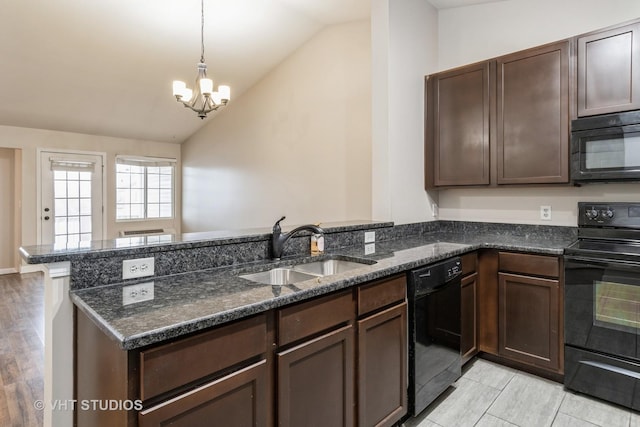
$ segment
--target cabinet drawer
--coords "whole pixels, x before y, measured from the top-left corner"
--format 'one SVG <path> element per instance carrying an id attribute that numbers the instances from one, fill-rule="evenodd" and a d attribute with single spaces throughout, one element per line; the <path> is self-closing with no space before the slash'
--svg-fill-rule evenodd
<path id="1" fill-rule="evenodd" d="M 263 314 L 209 331 L 202 334 L 140 352 L 141 399 L 146 400 L 195 381 L 201 378 L 208 376 L 266 352 L 267 348 L 267 315 Z"/>
<path id="2" fill-rule="evenodd" d="M 358 299 L 358 315 L 361 316 L 365 314 L 394 303 L 404 301 L 406 296 L 406 276 L 402 275 L 396 277 L 374 282 L 360 286 L 357 291 Z"/>
<path id="3" fill-rule="evenodd" d="M 355 310 L 352 290 L 334 294 L 298 304 L 278 310 L 277 316 L 278 326 L 278 344 L 281 346 L 318 333 L 336 326 L 353 320 L 355 316 Z"/>
<path id="4" fill-rule="evenodd" d="M 153 427 L 173 425 L 201 426 L 205 425 L 265 427 L 269 425 L 268 418 L 268 372 L 267 361 L 262 361 L 195 389 L 139 413 L 139 427 Z"/>
<path id="5" fill-rule="evenodd" d="M 461 256 L 462 272 L 463 276 L 473 273 L 477 271 L 477 252 L 473 252 Z"/>
<path id="6" fill-rule="evenodd" d="M 550 277 L 559 277 L 559 261 L 558 257 L 516 253 L 500 252 L 499 257 L 499 270 L 502 271 Z"/>

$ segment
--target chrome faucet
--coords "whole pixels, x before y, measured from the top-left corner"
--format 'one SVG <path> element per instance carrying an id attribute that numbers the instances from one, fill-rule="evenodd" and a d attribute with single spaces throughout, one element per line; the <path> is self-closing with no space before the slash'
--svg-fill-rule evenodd
<path id="1" fill-rule="evenodd" d="M 287 218 L 284 216 L 274 224 L 272 232 L 271 246 L 272 258 L 277 259 L 281 258 L 285 243 L 298 232 L 306 230 L 319 234 L 325 233 L 323 229 L 317 226 L 310 224 L 300 226 L 287 233 L 282 233 L 281 231 L 280 222 Z"/>

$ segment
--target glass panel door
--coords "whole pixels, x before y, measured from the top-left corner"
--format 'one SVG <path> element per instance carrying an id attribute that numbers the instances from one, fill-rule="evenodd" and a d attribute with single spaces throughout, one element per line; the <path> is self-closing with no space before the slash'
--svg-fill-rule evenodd
<path id="1" fill-rule="evenodd" d="M 103 161 L 102 156 L 47 152 L 41 152 L 41 244 L 54 244 L 58 247 L 82 247 L 92 240 L 103 240 L 102 224 L 103 220 L 102 197 Z"/>

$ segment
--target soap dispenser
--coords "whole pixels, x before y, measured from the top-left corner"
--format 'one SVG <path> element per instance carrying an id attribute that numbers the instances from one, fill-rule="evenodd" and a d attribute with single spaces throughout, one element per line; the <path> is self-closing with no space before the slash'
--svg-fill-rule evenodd
<path id="1" fill-rule="evenodd" d="M 313 233 L 311 236 L 311 247 L 310 249 L 311 255 L 321 255 L 324 251 L 324 237 L 322 233 Z M 316 226 L 319 227 L 321 223 L 317 223 Z"/>

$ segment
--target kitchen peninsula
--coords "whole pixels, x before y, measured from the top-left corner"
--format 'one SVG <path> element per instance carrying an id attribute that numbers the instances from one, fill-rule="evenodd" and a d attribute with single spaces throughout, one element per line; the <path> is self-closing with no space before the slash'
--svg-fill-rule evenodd
<path id="1" fill-rule="evenodd" d="M 500 253 L 530 254 L 556 259 L 576 237 L 575 228 L 442 221 L 394 226 L 390 223 L 365 222 L 325 225 L 326 252 L 319 257 L 309 257 L 309 235 L 292 238 L 282 260 L 275 262 L 268 258 L 269 233 L 222 233 L 187 235 L 158 243 L 126 241 L 93 242 L 87 249 L 34 247 L 22 248 L 22 255 L 28 262 L 68 268 L 66 281 L 77 318 L 76 327 L 78 352 L 75 356 L 78 366 L 76 398 L 142 400 L 143 411 L 78 412 L 77 416 L 97 426 L 107 414 L 111 425 L 155 425 L 153 419 L 178 399 L 193 404 L 198 401 L 198 390 L 205 395 L 231 375 L 241 375 L 252 386 L 265 390 L 260 402 L 252 402 L 263 416 L 264 425 L 272 425 L 276 416 L 295 418 L 295 412 L 280 406 L 288 395 L 283 386 L 277 387 L 278 399 L 273 399 L 275 383 L 273 361 L 277 358 L 282 373 L 284 362 L 307 336 L 312 341 L 326 331 L 343 350 L 362 355 L 362 346 L 354 351 L 352 339 L 356 330 L 360 344 L 367 341 L 362 332 L 371 315 L 399 309 L 406 296 L 397 296 L 397 289 L 403 289 L 406 271 L 457 255 L 486 252 L 492 260 Z M 244 351 L 239 344 L 251 341 L 245 332 L 267 344 L 260 349 L 250 348 L 235 362 L 224 363 L 193 378 L 178 372 L 179 381 L 167 388 L 155 388 L 147 382 L 151 357 L 208 335 L 216 344 L 207 352 L 189 356 L 203 359 L 216 359 L 216 353 Z M 283 286 L 259 285 L 237 276 L 327 258 L 358 262 L 362 265 L 346 272 L 314 278 Z M 122 261 L 127 259 L 153 257 L 155 261 L 155 276 L 137 280 L 122 280 Z M 308 308 L 317 324 L 311 332 L 295 334 L 288 341 L 283 338 L 287 315 L 299 310 L 304 314 Z M 346 410 L 339 414 L 344 424 L 353 425 L 355 419 L 363 420 L 367 413 L 359 411 L 368 400 L 355 392 L 354 381 L 358 381 L 360 391 L 366 379 L 354 379 L 345 381 L 344 392 L 356 401 L 356 411 Z M 153 282 L 153 299 L 123 306 L 123 287 L 149 282 Z M 80 396 L 86 389 L 97 393 L 96 384 L 88 376 L 120 382 L 119 395 Z M 380 289 L 381 295 L 396 295 L 379 307 L 366 311 L 368 289 Z M 52 391 L 65 385 L 73 390 L 73 379 L 55 377 Z M 365 248 L 365 232 L 375 232 L 375 245 Z M 352 371 L 356 359 L 342 357 L 344 368 Z M 116 354 L 116 360 L 101 360 L 108 354 Z M 83 342 L 84 337 L 91 337 L 96 341 Z M 210 335 L 225 329 L 225 335 Z M 403 416 L 402 407 L 394 416 Z M 377 295 L 372 303 L 384 298 Z M 235 337 L 225 342 L 223 336 Z"/>

